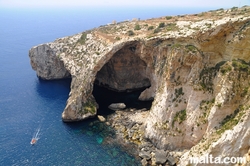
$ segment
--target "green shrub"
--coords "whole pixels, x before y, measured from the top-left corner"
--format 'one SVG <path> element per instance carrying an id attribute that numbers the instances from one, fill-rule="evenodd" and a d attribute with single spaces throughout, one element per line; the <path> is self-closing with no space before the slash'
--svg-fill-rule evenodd
<path id="1" fill-rule="evenodd" d="M 237 65 L 237 59 L 233 59 L 232 62 L 232 64 L 235 68 Z"/>
<path id="2" fill-rule="evenodd" d="M 249 68 L 249 64 L 248 64 L 243 60 L 233 60 L 232 65 L 235 69 L 236 70 L 238 70 L 248 72 L 250 69 Z"/>
<path id="3" fill-rule="evenodd" d="M 197 48 L 193 45 L 187 45 L 185 46 L 187 50 L 192 52 L 193 53 L 197 52 Z"/>
<path id="4" fill-rule="evenodd" d="M 176 43 L 172 45 L 172 49 L 179 48 L 183 47 L 182 46 L 181 44 L 177 43 Z"/>
<path id="5" fill-rule="evenodd" d="M 178 89 L 175 89 L 175 94 L 176 98 L 177 98 L 182 95 L 184 95 L 183 88 L 182 87 Z"/>
<path id="6" fill-rule="evenodd" d="M 87 39 L 87 33 L 84 32 L 84 34 L 83 32 L 79 40 L 77 41 L 81 44 L 85 44 L 85 43 Z"/>
<path id="7" fill-rule="evenodd" d="M 164 22 L 160 22 L 162 23 L 159 23 L 158 28 L 162 28 L 165 27 L 165 23 Z"/>
<path id="8" fill-rule="evenodd" d="M 209 28 L 211 28 L 212 24 L 210 23 L 205 23 L 205 25 Z"/>
<path id="9" fill-rule="evenodd" d="M 214 77 L 215 77 L 218 70 L 218 69 L 215 68 L 215 67 L 212 67 L 208 68 L 203 68 L 200 74 L 200 79 L 199 77 L 201 88 L 202 86 L 202 90 L 207 91 L 210 93 L 213 93 L 213 84 L 214 86 L 213 81 Z"/>
<path id="10" fill-rule="evenodd" d="M 160 28 L 156 28 L 154 31 L 154 33 L 157 33 L 161 31 Z"/>
<path id="11" fill-rule="evenodd" d="M 220 134 L 226 131 L 226 130 L 230 130 L 231 129 L 238 124 L 241 118 L 244 114 L 244 113 L 240 107 L 242 107 L 242 105 L 240 105 L 238 109 L 237 109 L 231 114 L 226 116 L 220 123 L 220 128 L 215 132 L 218 134 Z"/>
<path id="12" fill-rule="evenodd" d="M 165 26 L 168 31 L 170 31 L 177 30 L 178 28 L 176 25 L 176 23 L 170 23 L 166 25 Z"/>
<path id="13" fill-rule="evenodd" d="M 232 69 L 232 67 L 228 64 L 224 65 L 220 68 L 220 71 L 223 75 L 226 74 L 226 73 L 231 71 Z"/>
<path id="14" fill-rule="evenodd" d="M 222 103 L 218 103 L 217 105 L 219 109 L 220 108 L 222 107 Z"/>
<path id="15" fill-rule="evenodd" d="M 168 20 L 172 19 L 172 16 L 166 16 L 167 21 Z"/>
<path id="16" fill-rule="evenodd" d="M 245 97 L 248 93 L 248 91 L 249 87 L 245 87 L 243 90 L 242 94 L 241 92 L 241 97 Z"/>
<path id="17" fill-rule="evenodd" d="M 149 25 L 148 30 L 153 30 L 154 28 L 154 26 L 150 26 Z"/>
<path id="18" fill-rule="evenodd" d="M 178 121 L 180 125 L 183 121 L 185 121 L 187 117 L 186 113 L 186 109 L 185 109 L 183 110 L 182 110 L 176 113 L 172 122 L 172 127 L 174 127 L 175 122 Z"/>
<path id="19" fill-rule="evenodd" d="M 90 102 L 86 102 L 88 103 L 85 103 L 83 107 L 85 107 L 83 109 L 85 113 L 89 113 L 94 114 L 96 113 L 96 109 L 95 105 Z"/>
<path id="20" fill-rule="evenodd" d="M 132 36 L 136 34 L 131 30 L 130 30 L 127 32 L 128 36 Z"/>
<path id="21" fill-rule="evenodd" d="M 238 10 L 238 7 L 232 7 L 231 9 L 232 11 L 237 10 Z"/>
<path id="22" fill-rule="evenodd" d="M 141 28 L 139 24 L 136 24 L 134 28 L 134 30 L 140 30 Z"/>
<path id="23" fill-rule="evenodd" d="M 224 8 L 220 8 L 215 11 L 220 11 L 224 10 Z"/>
<path id="24" fill-rule="evenodd" d="M 247 64 L 243 64 L 243 63 L 239 65 L 239 69 L 242 71 L 248 71 L 249 66 Z"/>
<path id="25" fill-rule="evenodd" d="M 121 38 L 117 36 L 117 37 L 114 38 L 117 40 L 121 40 Z"/>

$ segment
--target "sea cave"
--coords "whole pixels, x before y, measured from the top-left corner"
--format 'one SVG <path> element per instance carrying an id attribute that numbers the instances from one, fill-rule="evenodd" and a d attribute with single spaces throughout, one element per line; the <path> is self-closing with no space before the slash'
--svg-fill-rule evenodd
<path id="1" fill-rule="evenodd" d="M 92 93 L 96 100 L 99 106 L 98 113 L 104 115 L 114 112 L 107 108 L 111 103 L 124 103 L 127 108 L 143 109 L 142 108 L 150 109 L 153 99 L 142 101 L 138 99 L 140 95 L 143 91 L 151 86 L 150 75 L 148 74 L 146 62 L 139 57 L 140 53 L 137 49 L 137 43 L 130 43 L 119 50 L 114 54 L 106 64 L 97 72 Z"/>

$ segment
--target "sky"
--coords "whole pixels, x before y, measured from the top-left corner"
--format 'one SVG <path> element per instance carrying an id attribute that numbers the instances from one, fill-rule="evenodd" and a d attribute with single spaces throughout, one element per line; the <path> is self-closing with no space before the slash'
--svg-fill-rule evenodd
<path id="1" fill-rule="evenodd" d="M 94 7 L 165 7 L 194 8 L 223 8 L 240 7 L 245 5 L 249 5 L 250 7 L 250 0 L 211 0 L 207 1 L 201 0 L 0 0 L 0 8 L 71 8 Z"/>

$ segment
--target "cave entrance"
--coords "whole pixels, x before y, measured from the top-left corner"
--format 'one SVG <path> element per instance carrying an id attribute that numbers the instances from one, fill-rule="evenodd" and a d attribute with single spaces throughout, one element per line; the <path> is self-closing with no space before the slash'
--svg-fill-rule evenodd
<path id="1" fill-rule="evenodd" d="M 123 103 L 126 105 L 126 109 L 130 108 L 137 109 L 141 109 L 146 108 L 147 110 L 151 108 L 152 102 L 152 100 L 146 101 L 142 101 L 138 100 L 138 98 L 141 93 L 145 88 L 141 89 L 138 89 L 134 91 L 127 92 L 125 91 L 121 92 L 115 91 L 99 85 L 98 84 L 94 84 L 93 95 L 95 98 L 99 106 L 98 113 L 100 115 L 108 115 L 114 113 L 115 111 L 108 108 L 109 105 L 113 103 Z"/>
<path id="2" fill-rule="evenodd" d="M 133 43 L 125 46 L 121 49 L 117 51 L 105 65 L 97 72 L 94 84 L 93 94 L 99 106 L 98 114 L 106 115 L 114 112 L 107 108 L 111 103 L 124 103 L 127 108 L 143 109 L 142 108 L 150 109 L 152 102 L 152 100 L 145 101 L 141 101 L 138 99 L 140 95 L 145 89 L 150 87 L 151 85 L 149 73 L 147 73 L 147 64 L 139 57 L 140 51 L 137 51 L 137 43 Z"/>

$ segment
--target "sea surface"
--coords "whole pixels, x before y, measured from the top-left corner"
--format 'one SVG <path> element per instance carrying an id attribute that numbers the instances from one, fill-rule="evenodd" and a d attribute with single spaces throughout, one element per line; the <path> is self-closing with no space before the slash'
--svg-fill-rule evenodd
<path id="1" fill-rule="evenodd" d="M 124 166 L 140 165 L 140 162 L 123 148 L 116 144 L 111 144 L 104 141 L 109 137 L 115 137 L 115 133 L 111 129 L 101 125 L 96 119 L 91 119 L 85 122 L 67 124 L 62 122 L 61 115 L 66 103 L 70 89 L 70 80 L 44 81 L 38 79 L 35 72 L 31 68 L 28 56 L 28 52 L 31 47 L 40 44 L 53 41 L 57 38 L 73 35 L 98 26 L 110 23 L 114 20 L 118 21 L 130 20 L 137 18 L 143 19 L 171 15 L 179 15 L 189 13 L 198 13 L 206 9 L 167 9 L 163 8 L 157 9 L 146 8 L 142 9 L 135 8 L 127 9 L 104 9 L 100 8 L 68 10 L 49 10 L 41 9 L 37 10 L 13 9 L 0 9 L 0 165 L 29 166 L 49 165 L 72 166 L 72 165 L 89 166 L 119 165 Z M 37 129 L 40 129 L 39 138 L 36 144 L 32 146 L 30 142 Z"/>

